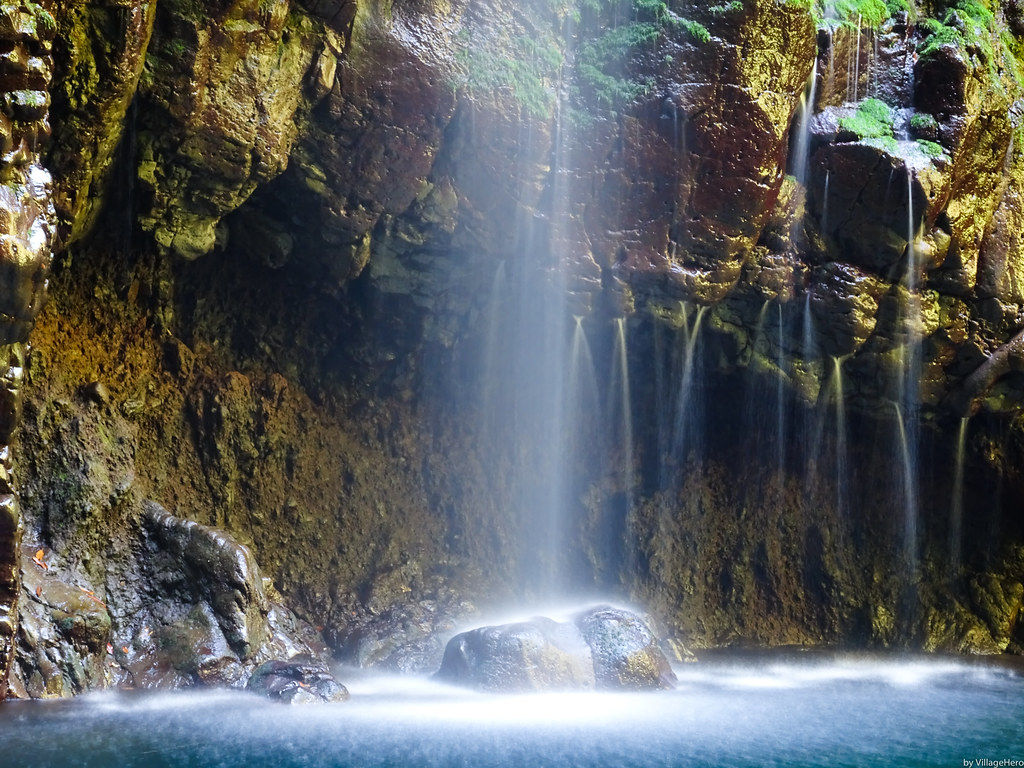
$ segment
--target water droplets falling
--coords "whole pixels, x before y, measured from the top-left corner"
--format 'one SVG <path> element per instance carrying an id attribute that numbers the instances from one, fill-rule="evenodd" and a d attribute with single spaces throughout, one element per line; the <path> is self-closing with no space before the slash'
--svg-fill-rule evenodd
<path id="1" fill-rule="evenodd" d="M 835 436 L 834 440 L 835 460 L 836 510 L 839 517 L 843 518 L 847 509 L 847 485 L 848 473 L 846 408 L 842 366 L 844 361 L 839 357 L 833 357 L 832 387 L 834 406 L 834 420 Z"/>
<path id="2" fill-rule="evenodd" d="M 860 64 L 861 56 L 862 16 L 858 15 L 856 38 L 856 42 L 853 53 L 854 60 L 853 91 L 853 98 L 852 100 L 855 104 L 859 99 Z"/>
<path id="3" fill-rule="evenodd" d="M 904 337 L 899 347 L 900 363 L 897 412 L 902 460 L 904 496 L 904 548 L 908 573 L 911 580 L 915 579 L 918 564 L 917 533 L 919 511 L 918 506 L 919 413 L 921 396 L 920 385 L 922 372 L 921 329 L 920 265 L 915 242 L 918 234 L 913 202 L 915 178 L 909 166 L 907 172 L 907 267 L 905 300 L 902 304 L 899 331 Z"/>
<path id="4" fill-rule="evenodd" d="M 618 317 L 615 321 L 615 335 L 612 380 L 615 384 L 615 391 L 618 403 L 613 405 L 618 412 L 618 451 L 612 452 L 621 455 L 621 479 L 626 499 L 627 512 L 632 509 L 635 499 L 636 482 L 634 463 L 634 436 L 632 416 L 632 403 L 628 359 L 626 319 Z"/>
<path id="5" fill-rule="evenodd" d="M 818 72 L 817 58 L 815 58 L 812 74 L 807 88 L 801 97 L 801 117 L 798 126 L 798 133 L 794 151 L 793 175 L 801 186 L 806 186 L 810 151 L 810 124 L 814 113 L 816 101 Z"/>
<path id="6" fill-rule="evenodd" d="M 829 197 L 830 181 L 830 170 L 826 168 L 825 175 L 822 202 L 821 224 L 820 229 L 822 236 L 827 236 L 828 230 Z"/>
<path id="7" fill-rule="evenodd" d="M 918 560 L 917 545 L 917 494 L 913 439 L 911 435 L 913 427 L 911 419 L 897 402 L 895 406 L 896 420 L 902 464 L 904 491 L 904 558 L 910 580 L 915 579 Z"/>
<path id="8" fill-rule="evenodd" d="M 501 380 L 500 369 L 501 361 L 499 356 L 503 332 L 504 300 L 507 290 L 507 270 L 505 261 L 501 261 L 495 271 L 486 310 L 486 331 L 480 380 L 481 392 L 481 410 L 484 419 L 483 432 L 486 442 L 492 446 L 497 438 L 495 416 L 498 412 L 498 390 Z"/>
<path id="9" fill-rule="evenodd" d="M 682 359 L 679 379 L 680 383 L 676 400 L 672 452 L 679 466 L 684 466 L 691 451 L 698 451 L 703 443 L 702 403 L 703 393 L 703 372 L 699 350 L 702 326 L 708 307 L 702 305 L 691 315 L 686 313 L 682 331 Z"/>
<path id="10" fill-rule="evenodd" d="M 970 417 L 966 416 L 961 419 L 956 442 L 954 476 L 951 497 L 949 531 L 949 575 L 951 579 L 955 579 L 959 572 L 962 560 L 962 538 L 963 516 L 965 459 L 968 432 Z"/>
<path id="11" fill-rule="evenodd" d="M 777 371 L 776 380 L 776 421 L 777 469 L 779 482 L 781 486 L 785 475 L 787 420 L 784 371 L 786 370 L 785 335 L 785 328 L 783 304 L 780 300 L 777 304 L 777 334 L 775 350 Z"/>

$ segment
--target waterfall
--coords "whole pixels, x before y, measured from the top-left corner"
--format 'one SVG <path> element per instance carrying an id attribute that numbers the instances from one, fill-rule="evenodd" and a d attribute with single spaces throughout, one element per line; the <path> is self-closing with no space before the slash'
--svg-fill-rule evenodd
<path id="1" fill-rule="evenodd" d="M 847 435 L 845 401 L 842 367 L 843 360 L 839 357 L 833 357 L 833 391 L 835 411 L 835 438 L 834 443 L 835 457 L 836 511 L 840 518 L 844 516 L 847 506 L 846 490 L 847 486 Z"/>
<path id="2" fill-rule="evenodd" d="M 805 295 L 803 313 L 801 354 L 804 361 L 808 361 L 816 356 L 816 346 L 814 336 L 814 324 L 811 306 L 811 293 L 808 291 Z"/>
<path id="3" fill-rule="evenodd" d="M 846 103 L 853 103 L 853 82 L 852 73 L 854 64 L 853 63 L 853 49 L 851 45 L 847 56 L 846 69 Z"/>
<path id="4" fill-rule="evenodd" d="M 815 110 L 817 87 L 818 66 L 815 58 L 811 76 L 807 87 L 801 97 L 801 117 L 799 122 L 797 139 L 794 149 L 795 161 L 793 167 L 793 175 L 801 186 L 806 187 L 810 148 L 810 124 Z"/>
<path id="5" fill-rule="evenodd" d="M 597 412 L 599 405 L 599 398 L 595 365 L 582 317 L 576 315 L 570 351 L 570 362 L 566 393 L 569 401 L 566 409 L 570 416 L 572 427 L 581 427 L 584 419 Z"/>
<path id="6" fill-rule="evenodd" d="M 895 406 L 896 418 L 904 481 L 904 554 L 909 577 L 913 580 L 916 574 L 917 564 L 917 498 L 915 477 L 916 477 L 910 419 L 898 403 Z"/>
<path id="7" fill-rule="evenodd" d="M 499 398 L 498 389 L 504 378 L 501 368 L 502 362 L 499 355 L 503 334 L 504 306 L 507 289 L 506 262 L 502 260 L 495 271 L 488 300 L 486 315 L 486 329 L 484 347 L 482 358 L 482 374 L 480 378 L 482 424 L 483 436 L 489 445 L 493 445 L 500 437 L 496 432 L 496 423 L 495 416 L 498 412 Z"/>
<path id="8" fill-rule="evenodd" d="M 831 28 L 827 28 L 828 42 L 828 67 L 826 76 L 827 92 L 832 93 L 835 85 L 835 65 L 834 36 Z"/>
<path id="9" fill-rule="evenodd" d="M 572 483 L 579 463 L 581 410 L 592 401 L 593 375 L 588 375 L 589 353 L 580 321 L 574 328 L 569 308 L 568 255 L 563 246 L 570 217 L 570 156 L 572 122 L 567 118 L 568 83 L 559 87 L 549 156 L 547 228 L 538 225 L 542 219 L 526 206 L 516 210 L 515 241 L 508 244 L 509 258 L 496 268 L 481 336 L 481 455 L 492 455 L 497 469 L 507 475 L 503 500 L 508 509 L 506 526 L 514 526 L 519 586 L 523 594 L 562 596 L 569 584 Z M 537 141 L 543 138 L 532 131 L 526 119 L 520 126 L 521 200 L 532 200 L 533 167 L 537 160 Z"/>
<path id="10" fill-rule="evenodd" d="M 672 453 L 676 458 L 679 466 L 684 466 L 688 457 L 688 452 L 702 445 L 703 439 L 701 419 L 703 415 L 702 391 L 703 385 L 703 370 L 695 370 L 700 367 L 700 356 L 697 352 L 704 318 L 708 307 L 702 304 L 693 314 L 692 326 L 687 314 L 682 330 L 682 357 L 680 373 L 680 383 L 676 400 Z"/>
<path id="11" fill-rule="evenodd" d="M 857 103 L 859 96 L 860 62 L 861 56 L 862 17 L 858 15 L 856 42 L 854 53 L 855 62 L 854 67 L 853 94 L 853 102 Z"/>
<path id="12" fill-rule="evenodd" d="M 593 424 L 594 414 L 601 413 L 601 399 L 599 393 L 596 369 L 582 316 L 576 316 L 570 349 L 568 373 L 566 378 L 565 401 L 564 410 L 566 415 L 563 442 L 563 455 L 572 458 L 579 456 L 581 450 L 587 448 L 593 432 L 589 427 Z M 613 377 L 617 375 L 613 370 Z"/>
<path id="13" fill-rule="evenodd" d="M 658 415 L 656 420 L 657 442 L 657 479 L 659 488 L 664 488 L 668 485 L 665 473 L 666 463 L 664 459 L 670 455 L 672 419 L 669 417 L 671 397 L 669 390 L 668 382 L 671 378 L 671 370 L 667 376 L 665 366 L 666 354 L 663 325 L 656 321 L 653 325 L 653 341 L 656 363 L 654 372 L 655 376 L 655 408 Z"/>
<path id="14" fill-rule="evenodd" d="M 813 407 L 809 404 L 804 413 L 801 447 L 803 451 L 805 480 L 805 492 L 809 496 L 817 478 L 818 469 L 817 462 L 824 430 L 825 404 L 823 394 L 820 389 Z M 805 366 L 810 366 L 812 361 L 818 356 L 813 315 L 811 304 L 811 294 L 809 290 L 805 295 L 802 319 L 801 349 L 800 356 Z"/>
<path id="15" fill-rule="evenodd" d="M 785 329 L 783 305 L 780 299 L 777 304 L 777 317 L 778 323 L 776 345 L 777 378 L 776 385 L 776 425 L 777 469 L 780 488 L 785 476 L 786 448 L 786 415 L 785 382 L 784 377 L 787 364 L 785 349 Z"/>
<path id="16" fill-rule="evenodd" d="M 921 314 L 919 276 L 920 267 L 915 246 L 917 231 L 914 215 L 913 196 L 914 174 L 908 166 L 907 171 L 907 258 L 906 301 L 902 314 L 902 330 L 905 336 L 901 346 L 898 403 L 899 436 L 903 463 L 905 550 L 909 575 L 914 578 L 918 562 L 917 543 L 918 500 L 917 496 L 920 393 L 920 381 L 922 370 L 920 334 L 921 330 Z"/>
<path id="17" fill-rule="evenodd" d="M 949 575 L 951 580 L 956 578 L 959 573 L 962 560 L 962 539 L 965 459 L 966 446 L 970 416 L 965 416 L 960 421 L 956 445 L 954 474 L 950 508 L 949 541 Z"/>
<path id="18" fill-rule="evenodd" d="M 872 33 L 872 56 L 869 64 L 868 75 L 868 96 L 877 96 L 877 88 L 876 79 L 874 75 L 878 68 L 879 52 L 879 36 L 877 30 Z"/>
<path id="19" fill-rule="evenodd" d="M 824 184 L 824 189 L 822 201 L 821 228 L 821 233 L 822 237 L 827 237 L 828 214 L 829 198 L 830 176 L 830 170 L 826 169 Z"/>
<path id="20" fill-rule="evenodd" d="M 634 438 L 632 416 L 632 404 L 629 373 L 626 325 L 625 318 L 616 318 L 615 347 L 612 378 L 618 395 L 618 402 L 613 404 L 616 408 L 610 408 L 609 413 L 617 409 L 619 413 L 619 448 L 621 452 L 621 474 L 626 500 L 627 512 L 632 509 L 635 498 L 635 471 L 633 459 L 634 451 Z"/>

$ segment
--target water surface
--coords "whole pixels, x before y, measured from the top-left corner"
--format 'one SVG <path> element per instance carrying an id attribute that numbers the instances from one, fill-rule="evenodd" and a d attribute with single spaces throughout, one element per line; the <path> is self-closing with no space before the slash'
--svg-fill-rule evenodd
<path id="1" fill-rule="evenodd" d="M 290 768 L 301 766 L 463 766 L 488 768 L 492 766 L 830 766 L 965 766 L 964 760 L 1024 760 L 1024 678 L 1010 669 L 939 660 L 887 660 L 848 657 L 827 659 L 702 662 L 681 667 L 679 690 L 665 693 L 567 693 L 505 696 L 471 693 L 416 678 L 346 677 L 353 699 L 344 705 L 287 707 L 232 692 L 153 694 L 109 693 L 89 695 L 70 702 L 13 702 L 0 708 L 0 765 L 25 768 L 59 766 L 137 766 Z"/>

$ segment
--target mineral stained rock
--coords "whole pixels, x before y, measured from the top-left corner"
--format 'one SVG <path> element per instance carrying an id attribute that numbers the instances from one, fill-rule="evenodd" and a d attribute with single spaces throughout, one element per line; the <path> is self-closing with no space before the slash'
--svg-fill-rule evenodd
<path id="1" fill-rule="evenodd" d="M 54 16 L 36 3 L 6 3 L 0 6 L 0 48 L 4 51 L 0 65 L 0 225 L 0 433 L 0 699 L 6 694 L 8 674 L 14 655 L 20 585 L 19 552 L 22 526 L 15 480 L 14 433 L 20 411 L 20 393 L 24 375 L 24 342 L 43 303 L 50 263 L 55 219 L 51 195 L 51 177 L 39 155 L 50 130 L 48 119 L 53 62 L 51 56 L 52 42 L 57 32 Z"/>

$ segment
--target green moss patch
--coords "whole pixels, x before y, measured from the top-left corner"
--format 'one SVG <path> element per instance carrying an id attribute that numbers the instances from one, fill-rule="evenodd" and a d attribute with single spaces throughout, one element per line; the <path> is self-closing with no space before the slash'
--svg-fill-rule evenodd
<path id="1" fill-rule="evenodd" d="M 580 45 L 578 56 L 579 82 L 583 96 L 592 95 L 600 107 L 615 109 L 648 91 L 651 86 L 649 81 L 629 76 L 629 59 L 646 47 L 653 47 L 664 34 L 673 30 L 683 33 L 697 44 L 710 43 L 711 35 L 707 28 L 698 22 L 679 16 L 662 0 L 631 0 L 625 3 L 615 0 L 581 0 L 581 12 L 587 29 L 607 30 L 585 40 Z M 632 22 L 616 26 L 613 20 L 624 16 L 633 18 Z M 721 6 L 721 12 L 728 12 L 732 4 Z"/>
<path id="2" fill-rule="evenodd" d="M 787 0 L 787 4 L 807 9 L 812 14 L 818 26 L 830 22 L 849 26 L 878 27 L 897 12 L 913 12 L 913 6 L 905 0 Z"/>
<path id="3" fill-rule="evenodd" d="M 840 129 L 855 134 L 858 139 L 892 139 L 894 135 L 892 110 L 888 105 L 878 99 L 867 99 L 860 104 L 855 114 L 844 117 L 840 120 Z"/>
<path id="4" fill-rule="evenodd" d="M 935 134 L 938 130 L 938 123 L 936 118 L 931 115 L 923 113 L 915 113 L 910 120 L 910 127 L 912 132 L 919 135 Z"/>
<path id="5" fill-rule="evenodd" d="M 940 158 L 945 157 L 946 153 L 943 147 L 937 143 L 929 140 L 919 139 L 917 141 L 917 145 L 923 153 L 932 158 Z"/>

